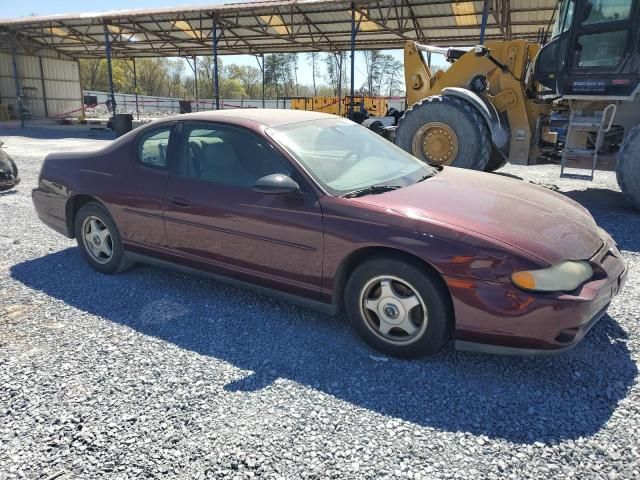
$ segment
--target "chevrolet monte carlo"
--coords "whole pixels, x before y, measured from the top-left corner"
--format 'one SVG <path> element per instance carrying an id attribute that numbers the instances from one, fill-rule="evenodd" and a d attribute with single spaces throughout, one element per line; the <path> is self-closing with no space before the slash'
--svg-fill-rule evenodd
<path id="1" fill-rule="evenodd" d="M 332 312 L 345 311 L 355 331 L 371 346 L 392 356 L 415 357 L 435 352 L 451 338 L 460 349 L 502 353 L 544 353 L 560 351 L 576 344 L 603 314 L 624 283 L 627 268 L 614 241 L 582 206 L 558 193 L 507 177 L 454 168 L 428 166 L 365 128 L 338 117 L 313 112 L 257 109 L 194 113 L 156 121 L 122 136 L 101 150 L 85 153 L 51 153 L 45 160 L 33 199 L 39 218 L 54 230 L 77 240 L 82 255 L 95 270 L 109 275 L 140 261 L 209 275 Z"/>

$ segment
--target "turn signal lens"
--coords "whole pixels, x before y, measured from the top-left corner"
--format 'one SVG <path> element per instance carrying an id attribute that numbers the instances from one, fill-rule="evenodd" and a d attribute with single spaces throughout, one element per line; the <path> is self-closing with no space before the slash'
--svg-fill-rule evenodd
<path id="1" fill-rule="evenodd" d="M 593 270 L 589 263 L 585 261 L 565 261 L 548 268 L 539 270 L 513 272 L 511 279 L 516 286 L 525 290 L 534 291 L 571 291 L 575 289 L 593 276 Z"/>
<path id="2" fill-rule="evenodd" d="M 521 272 L 516 272 L 512 274 L 512 279 L 513 283 L 522 288 L 530 290 L 535 289 L 536 283 L 534 278 L 531 272 L 527 271 L 519 271 Z"/>

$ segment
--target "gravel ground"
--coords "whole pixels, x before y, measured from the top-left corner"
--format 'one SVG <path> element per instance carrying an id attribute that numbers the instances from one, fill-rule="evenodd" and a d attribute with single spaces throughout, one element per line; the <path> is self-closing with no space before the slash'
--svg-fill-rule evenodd
<path id="1" fill-rule="evenodd" d="M 36 218 L 30 198 L 44 155 L 49 151 L 94 148 L 105 144 L 106 140 L 67 137 L 65 130 L 0 131 L 23 177 L 16 191 L 0 195 L 0 478 L 220 478 L 528 478 L 640 478 L 640 390 L 637 380 L 640 350 L 640 214 L 628 208 L 617 189 L 613 173 L 599 172 L 595 182 L 558 179 L 558 166 L 506 167 L 502 172 L 556 188 L 587 206 L 601 225 L 615 236 L 631 268 L 628 283 L 605 317 L 574 351 L 548 358 L 518 358 L 456 352 L 451 348 L 422 361 L 402 361 L 378 356 L 353 335 L 345 321 L 212 281 L 141 265 L 115 277 L 96 274 L 82 261 L 74 243 L 44 227 Z"/>

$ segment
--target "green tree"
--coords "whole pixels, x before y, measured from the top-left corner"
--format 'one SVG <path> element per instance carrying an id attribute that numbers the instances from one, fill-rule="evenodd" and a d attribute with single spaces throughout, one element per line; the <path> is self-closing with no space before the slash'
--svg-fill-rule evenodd
<path id="1" fill-rule="evenodd" d="M 138 86 L 141 93 L 145 95 L 158 96 L 163 96 L 168 95 L 168 60 L 165 58 L 143 58 L 137 60 L 137 68 Z"/>
<path id="2" fill-rule="evenodd" d="M 318 69 L 318 64 L 320 55 L 319 52 L 311 52 L 307 54 L 307 60 L 311 67 L 312 71 L 313 91 L 313 95 L 317 97 L 317 92 L 316 73 Z"/>
<path id="3" fill-rule="evenodd" d="M 380 92 L 380 83 L 383 75 L 382 72 L 382 66 L 383 54 L 378 50 L 370 50 L 362 52 L 365 61 L 366 81 L 366 93 L 369 95 L 378 95 Z"/>
<path id="4" fill-rule="evenodd" d="M 296 60 L 295 54 L 273 54 L 265 56 L 265 84 L 270 94 L 271 98 L 284 96 L 292 96 L 294 89 L 294 81 L 295 75 L 294 71 Z"/>
<path id="5" fill-rule="evenodd" d="M 337 59 L 333 53 L 326 53 L 324 57 L 323 61 L 325 65 L 325 79 L 329 85 L 331 89 L 333 95 L 337 95 L 338 90 L 338 86 L 339 70 Z"/>
<path id="6" fill-rule="evenodd" d="M 248 98 L 257 98 L 261 96 L 261 87 L 262 75 L 259 68 L 243 65 L 230 64 L 226 70 L 225 73 L 230 79 L 239 81 L 245 94 Z"/>
<path id="7" fill-rule="evenodd" d="M 108 74 L 107 63 L 105 59 L 87 59 L 80 61 L 80 71 L 81 85 L 85 90 L 104 91 L 108 91 L 109 87 L 108 82 Z M 112 60 L 112 75 L 115 91 L 124 93 L 128 93 L 132 88 L 130 84 L 128 68 L 123 60 Z"/>
<path id="8" fill-rule="evenodd" d="M 167 97 L 185 98 L 185 96 L 191 96 L 186 89 L 184 80 L 185 62 L 181 59 L 175 59 L 167 61 Z"/>
<path id="9" fill-rule="evenodd" d="M 403 66 L 402 62 L 396 59 L 391 55 L 382 55 L 380 71 L 381 69 L 380 81 L 378 90 L 381 94 L 385 94 L 389 96 L 397 95 L 404 92 L 403 83 Z"/>

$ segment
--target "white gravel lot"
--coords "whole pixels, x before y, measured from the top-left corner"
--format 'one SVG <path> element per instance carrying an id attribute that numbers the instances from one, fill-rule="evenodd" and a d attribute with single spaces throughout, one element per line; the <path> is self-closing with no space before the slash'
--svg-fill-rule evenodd
<path id="1" fill-rule="evenodd" d="M 140 265 L 116 277 L 97 274 L 84 263 L 73 242 L 44 227 L 36 217 L 30 198 L 44 155 L 50 151 L 95 148 L 108 140 L 68 138 L 64 130 L 0 130 L 7 152 L 17 161 L 22 180 L 16 191 L 0 194 L 0 478 L 46 479 L 147 478 L 338 478 L 480 479 L 563 478 L 589 479 L 640 478 L 640 390 L 637 379 L 640 353 L 640 213 L 628 208 L 617 188 L 613 172 L 599 172 L 595 182 L 558 179 L 558 166 L 506 167 L 501 172 L 556 188 L 587 206 L 600 224 L 616 238 L 630 266 L 629 281 L 604 318 L 578 347 L 562 355 L 543 358 L 518 358 L 456 352 L 451 348 L 420 362 L 382 358 L 357 339 L 342 317 L 334 318 L 213 281 Z"/>

